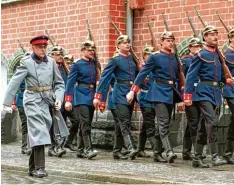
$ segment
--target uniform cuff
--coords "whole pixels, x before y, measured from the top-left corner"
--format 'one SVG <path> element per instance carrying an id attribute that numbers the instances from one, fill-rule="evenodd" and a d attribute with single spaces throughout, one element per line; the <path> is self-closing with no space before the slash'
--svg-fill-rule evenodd
<path id="1" fill-rule="evenodd" d="M 94 98 L 95 99 L 101 100 L 102 98 L 102 94 L 99 93 L 95 93 Z"/>
<path id="2" fill-rule="evenodd" d="M 14 99 L 12 103 L 12 105 L 16 105 L 16 99 Z"/>
<path id="3" fill-rule="evenodd" d="M 183 95 L 183 99 L 186 100 L 191 100 L 192 102 L 192 94 L 190 94 L 184 93 Z"/>
<path id="4" fill-rule="evenodd" d="M 106 106 L 106 102 L 100 102 L 99 105 L 99 107 L 101 107 L 105 108 Z"/>
<path id="5" fill-rule="evenodd" d="M 135 91 L 133 92 L 138 93 L 140 89 L 139 86 L 135 85 L 133 85 L 132 84 L 131 91 Z"/>
<path id="6" fill-rule="evenodd" d="M 72 95 L 65 95 L 65 102 L 72 102 Z"/>

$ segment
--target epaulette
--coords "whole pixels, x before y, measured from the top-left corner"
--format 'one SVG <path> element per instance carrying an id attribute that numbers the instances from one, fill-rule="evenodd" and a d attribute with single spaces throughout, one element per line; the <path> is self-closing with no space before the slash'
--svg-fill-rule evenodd
<path id="1" fill-rule="evenodd" d="M 153 55 L 161 53 L 159 52 L 161 51 L 159 51 L 152 52 Z"/>

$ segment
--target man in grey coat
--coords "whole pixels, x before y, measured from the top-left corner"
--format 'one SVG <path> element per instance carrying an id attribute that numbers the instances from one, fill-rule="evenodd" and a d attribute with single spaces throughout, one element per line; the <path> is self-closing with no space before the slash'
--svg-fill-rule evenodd
<path id="1" fill-rule="evenodd" d="M 49 108 L 53 106 L 54 111 L 60 110 L 64 96 L 64 83 L 54 60 L 50 57 L 46 56 L 46 52 L 48 37 L 43 35 L 33 38 L 31 41 L 33 53 L 29 56 L 25 56 L 21 61 L 20 65 L 11 79 L 9 83 L 3 103 L 3 111 L 10 112 L 12 103 L 16 93 L 22 81 L 25 80 L 26 84 L 26 88 L 24 94 L 23 102 L 27 119 L 28 132 L 29 146 L 33 149 L 29 159 L 29 175 L 40 178 L 48 175 L 45 170 L 45 157 L 44 146 L 52 143 L 51 142 L 49 131 L 52 124 L 52 120 Z"/>

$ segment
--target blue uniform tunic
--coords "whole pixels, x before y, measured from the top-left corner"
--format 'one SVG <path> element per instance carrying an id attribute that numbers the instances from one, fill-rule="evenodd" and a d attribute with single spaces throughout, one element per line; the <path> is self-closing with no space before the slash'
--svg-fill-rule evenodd
<path id="1" fill-rule="evenodd" d="M 113 74 L 112 76 L 111 85 L 110 85 L 112 89 L 113 90 L 109 92 L 108 99 L 107 108 L 108 110 L 115 109 L 116 109 L 116 107 L 113 101 L 113 91 L 115 80 L 115 78 Z"/>
<path id="2" fill-rule="evenodd" d="M 93 60 L 87 61 L 83 59 L 79 59 L 76 63 L 73 63 L 70 69 L 69 76 L 68 75 L 67 85 L 65 93 L 65 102 L 68 96 L 69 96 L 71 101 L 72 100 L 73 100 L 74 106 L 83 105 L 93 105 L 93 99 L 95 92 L 96 80 L 96 76 L 97 74 L 95 65 Z M 94 88 L 90 88 L 82 85 L 79 85 L 79 83 L 91 84 L 95 87 Z M 73 90 L 74 92 L 74 98 L 73 95 Z"/>
<path id="3" fill-rule="evenodd" d="M 145 98 L 148 92 L 154 81 L 153 80 L 153 76 L 151 72 L 148 76 L 148 78 L 146 84 L 142 83 L 144 84 L 140 85 L 141 90 L 138 96 L 138 102 L 141 108 L 147 107 L 151 108 L 155 108 L 154 107 L 153 103 L 145 100 Z"/>
<path id="4" fill-rule="evenodd" d="M 183 65 L 183 71 L 185 78 L 187 74 L 187 73 L 193 58 L 193 54 L 190 53 L 190 54 L 182 58 L 181 61 Z"/>
<path id="5" fill-rule="evenodd" d="M 233 77 L 234 75 L 234 48 L 229 47 L 224 53 L 224 54 L 226 58 L 226 63 Z M 226 84 L 225 85 L 223 91 L 223 97 L 228 98 L 234 98 L 234 85 L 230 86 Z"/>
<path id="6" fill-rule="evenodd" d="M 105 87 L 109 87 L 112 78 L 112 74 L 114 74 L 116 80 L 114 84 L 113 94 L 112 95 L 113 99 L 112 99 L 114 104 L 122 104 L 129 105 L 126 98 L 127 93 L 130 91 L 131 85 L 118 83 L 118 80 L 130 81 L 134 82 L 137 72 L 137 68 L 135 63 L 133 59 L 130 55 L 127 57 L 121 55 L 111 59 L 102 73 L 98 88 L 97 89 L 97 94 L 101 94 L 104 95 L 107 88 Z"/>
<path id="7" fill-rule="evenodd" d="M 65 87 L 66 89 L 67 79 L 68 78 L 64 68 L 62 64 L 57 64 L 59 70 L 62 77 L 64 81 Z"/>
<path id="8" fill-rule="evenodd" d="M 205 81 L 216 82 L 220 83 L 221 82 L 222 74 L 221 64 L 218 55 L 216 51 L 212 51 L 208 50 L 205 46 L 205 48 L 201 50 L 195 54 L 189 69 L 186 77 L 185 94 L 193 94 L 193 101 L 208 101 L 217 106 L 221 105 L 221 94 L 220 87 L 218 86 L 214 86 L 200 82 L 198 84 L 196 88 L 194 88 L 194 84 L 197 80 L 198 77 L 200 81 Z"/>
<path id="9" fill-rule="evenodd" d="M 23 107 L 23 96 L 25 88 L 25 81 L 23 81 L 20 85 L 19 89 L 19 93 L 17 94 L 16 101 L 16 106 L 19 107 Z"/>
<path id="10" fill-rule="evenodd" d="M 182 96 L 181 96 L 178 72 L 178 65 L 174 54 L 169 54 L 165 53 L 162 51 L 151 54 L 140 72 L 137 77 L 134 83 L 136 86 L 140 86 L 143 82 L 146 76 L 151 72 L 152 72 L 153 80 L 154 81 L 146 96 L 145 95 L 145 100 L 152 102 L 161 102 L 169 104 L 173 104 L 176 102 L 181 102 L 182 100 Z M 173 81 L 176 85 L 172 85 L 165 83 L 157 83 L 157 80 Z"/>

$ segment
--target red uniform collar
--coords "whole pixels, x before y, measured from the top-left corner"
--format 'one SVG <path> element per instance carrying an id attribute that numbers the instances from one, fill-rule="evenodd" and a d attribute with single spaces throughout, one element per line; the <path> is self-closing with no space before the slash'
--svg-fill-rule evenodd
<path id="1" fill-rule="evenodd" d="M 164 49 L 162 49 L 159 51 L 169 55 L 173 53 L 169 51 Z"/>
<path id="2" fill-rule="evenodd" d="M 215 47 L 207 46 L 209 45 L 204 45 L 204 49 L 205 49 L 211 52 L 215 52 L 216 50 L 216 48 Z"/>

